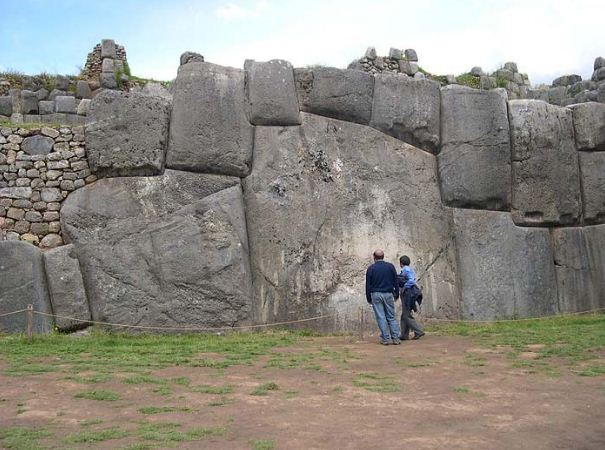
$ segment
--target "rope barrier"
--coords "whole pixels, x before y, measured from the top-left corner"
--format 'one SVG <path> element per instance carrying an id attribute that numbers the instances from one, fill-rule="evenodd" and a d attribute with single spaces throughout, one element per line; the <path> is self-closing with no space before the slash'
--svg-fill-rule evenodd
<path id="1" fill-rule="evenodd" d="M 309 318 L 263 324 L 236 326 L 212 327 L 174 327 L 152 326 L 122 324 L 116 323 L 82 319 L 66 316 L 33 310 L 33 314 L 90 324 L 126 328 L 148 330 L 183 331 L 215 331 L 240 330 L 262 328 L 302 323 L 338 316 L 336 314 L 322 315 Z M 424 318 L 429 322 L 462 323 L 475 324 L 490 324 L 512 322 L 518 322 L 544 320 L 557 317 L 574 316 L 594 313 L 605 311 L 605 307 L 578 312 L 568 313 L 561 315 L 553 315 L 529 318 L 490 320 L 473 320 L 430 318 Z M 7 313 L 0 314 L 0 318 L 29 311 L 26 309 L 22 309 Z"/>
<path id="2" fill-rule="evenodd" d="M 533 321 L 544 320 L 559 317 L 574 316 L 594 313 L 598 312 L 605 311 L 605 307 L 603 308 L 597 308 L 595 309 L 577 312 L 544 316 L 529 318 L 510 319 L 488 320 L 472 320 L 452 319 L 430 318 L 426 318 L 425 320 L 430 322 L 431 321 L 453 323 L 483 324 L 490 324 L 512 322 L 518 322 Z"/>
<path id="3" fill-rule="evenodd" d="M 20 313 L 25 312 L 28 310 L 26 309 L 23 309 L 19 310 L 7 313 L 1 314 L 0 313 L 0 318 Z"/>
<path id="4" fill-rule="evenodd" d="M 251 329 L 284 325 L 307 322 L 335 316 L 337 314 L 322 315 L 309 318 L 290 321 L 276 322 L 268 324 L 261 324 L 240 326 L 210 327 L 172 327 L 150 326 L 136 325 L 120 324 L 100 321 L 88 320 L 53 314 L 46 313 L 38 311 L 33 311 L 34 314 L 68 320 L 97 325 L 103 325 L 117 327 L 150 330 L 181 331 L 221 331 L 228 330 Z"/>

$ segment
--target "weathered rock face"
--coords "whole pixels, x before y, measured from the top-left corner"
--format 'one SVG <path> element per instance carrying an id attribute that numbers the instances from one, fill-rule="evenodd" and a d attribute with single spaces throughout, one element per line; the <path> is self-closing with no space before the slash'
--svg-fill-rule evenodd
<path id="1" fill-rule="evenodd" d="M 299 109 L 294 82 L 293 67 L 289 62 L 282 60 L 273 60 L 266 62 L 259 62 L 248 60 L 244 64 L 246 79 L 246 95 L 248 103 L 250 122 L 255 125 L 300 125 L 300 118 Z"/>
<path id="2" fill-rule="evenodd" d="M 63 205 L 61 219 L 64 234 L 74 245 L 81 265 L 86 288 L 94 319 L 118 323 L 158 326 L 219 326 L 232 325 L 247 319 L 252 298 L 247 239 L 241 189 L 238 178 L 166 170 L 164 175 L 153 177 L 136 177 L 103 179 L 70 195 Z"/>
<path id="3" fill-rule="evenodd" d="M 509 127 L 505 92 L 479 90 L 455 86 L 449 86 L 441 90 L 442 147 L 438 157 L 442 198 L 446 205 L 451 206 L 495 210 L 508 210 L 510 206 L 511 178 L 511 157 Z"/>
<path id="4" fill-rule="evenodd" d="M 355 70 L 346 70 L 328 67 L 316 67 L 312 68 L 295 68 L 295 80 L 300 110 L 323 116 L 364 124 L 368 124 L 371 118 L 374 83 L 374 77 L 369 74 Z"/>
<path id="5" fill-rule="evenodd" d="M 551 230 L 554 250 L 555 265 L 557 277 L 559 306 L 561 312 L 582 312 L 605 307 L 605 259 L 605 225 L 578 228 L 560 228 Z"/>
<path id="6" fill-rule="evenodd" d="M 301 127 L 257 127 L 255 141 L 255 160 L 252 174 L 243 180 L 255 291 L 255 320 L 266 322 L 310 317 L 319 313 L 328 314 L 338 311 L 339 316 L 321 324 L 327 329 L 337 329 L 357 319 L 357 308 L 364 303 L 364 275 L 374 248 L 385 248 L 388 260 L 396 263 L 403 252 L 409 255 L 421 276 L 427 266 L 431 268 L 422 279 L 427 314 L 438 317 L 458 317 L 459 302 L 455 285 L 455 260 L 450 238 L 451 212 L 442 206 L 437 181 L 435 159 L 431 155 L 367 127 L 302 113 L 303 123 Z"/>
<path id="7" fill-rule="evenodd" d="M 164 98 L 147 96 L 140 94 L 106 90 L 95 97 L 89 108 L 86 132 L 86 141 L 90 167 L 93 171 L 105 176 L 139 176 L 159 174 L 163 170 L 170 114 L 170 103 Z"/>
<path id="8" fill-rule="evenodd" d="M 51 304 L 54 312 L 60 317 L 56 317 L 56 325 L 60 331 L 70 331 L 85 327 L 87 323 L 63 318 L 68 317 L 83 320 L 90 320 L 91 316 L 78 260 L 73 245 L 66 245 L 43 253 Z"/>
<path id="9" fill-rule="evenodd" d="M 537 100 L 513 100 L 508 103 L 511 132 L 512 150 L 512 217 L 516 224 L 531 226 L 548 225 L 567 225 L 577 223 L 581 215 L 581 206 L 578 156 L 575 148 L 571 109 L 554 106 Z"/>
<path id="10" fill-rule="evenodd" d="M 246 176 L 250 171 L 254 128 L 249 122 L 245 111 L 244 74 L 242 70 L 219 66 L 203 62 L 190 62 L 180 67 L 176 78 L 170 130 L 169 150 L 167 156 L 167 167 L 191 171 L 239 176 Z"/>
<path id="11" fill-rule="evenodd" d="M 518 317 L 531 317 L 558 313 L 557 303 L 553 300 L 557 295 L 554 264 L 548 229 L 538 228 L 516 227 L 512 221 L 509 213 L 461 209 L 456 209 L 453 214 L 462 310 L 463 318 L 469 320 L 488 320 Z"/>
<path id="12" fill-rule="evenodd" d="M 439 84 L 429 80 L 415 79 L 401 75 L 385 73 L 376 76 L 375 81 L 371 126 L 412 145 L 433 153 L 437 153 L 440 141 L 440 93 Z"/>
<path id="13" fill-rule="evenodd" d="M 590 102 L 572 106 L 576 143 L 578 150 L 605 150 L 605 104 Z"/>
<path id="14" fill-rule="evenodd" d="M 40 250 L 29 243 L 17 241 L 0 241 L 0 314 L 8 313 L 26 308 L 28 304 L 32 304 L 35 311 L 46 313 L 52 312 L 48 296 L 42 257 Z M 0 330 L 4 332 L 26 332 L 26 313 L 19 314 L 0 318 Z M 52 330 L 52 319 L 45 316 L 33 315 L 33 331 L 37 333 L 46 333 Z"/>
<path id="15" fill-rule="evenodd" d="M 581 178 L 584 219 L 585 223 L 601 223 L 605 222 L 605 152 L 579 152 L 580 170 Z"/>

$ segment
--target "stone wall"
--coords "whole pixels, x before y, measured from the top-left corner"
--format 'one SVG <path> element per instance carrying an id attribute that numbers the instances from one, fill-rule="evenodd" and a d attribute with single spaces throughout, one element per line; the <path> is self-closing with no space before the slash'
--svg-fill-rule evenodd
<path id="1" fill-rule="evenodd" d="M 60 222 L 61 205 L 68 194 L 95 181 L 97 177 L 90 172 L 86 156 L 83 125 L 73 127 L 36 127 L 30 128 L 4 127 L 0 128 L 0 240 L 23 240 L 44 248 L 51 248 L 63 244 Z"/>
<path id="2" fill-rule="evenodd" d="M 412 49 L 403 50 L 391 48 L 388 56 L 378 56 L 375 47 L 369 47 L 363 57 L 355 60 L 349 64 L 348 69 L 360 70 L 374 74 L 386 72 L 401 74 L 416 78 L 428 78 L 438 82 L 443 86 L 459 84 L 478 89 L 489 90 L 499 88 L 505 89 L 509 99 L 536 99 L 560 106 L 566 106 L 577 103 L 594 102 L 605 103 L 605 58 L 597 57 L 594 62 L 594 71 L 590 80 L 582 80 L 580 75 L 573 74 L 560 76 L 554 80 L 551 85 L 541 85 L 532 87 L 527 74 L 519 72 L 515 62 L 508 62 L 492 73 L 485 73 L 479 65 L 474 67 L 468 72 L 458 76 L 450 75 L 435 75 L 427 72 L 418 65 L 418 57 L 416 51 Z"/>
<path id="3" fill-rule="evenodd" d="M 103 39 L 87 57 L 86 65 L 79 76 L 66 76 L 62 75 L 52 76 L 46 74 L 35 76 L 13 74 L 11 77 L 0 78 L 0 122 L 4 121 L 14 123 L 42 123 L 72 125 L 83 124 L 89 108 L 91 99 L 104 89 L 129 90 L 129 72 L 125 49 L 110 39 Z"/>
<path id="4" fill-rule="evenodd" d="M 77 175 L 75 155 L 61 153 L 70 133 L 74 148 L 84 148 L 75 133 L 58 131 L 61 139 L 44 158 L 48 175 L 55 157 L 64 166 L 59 186 L 40 184 L 40 196 L 48 188 L 63 199 L 59 226 L 69 249 L 50 257 L 24 242 L 0 242 L 0 255 L 12 262 L 0 270 L 0 286 L 29 286 L 24 296 L 44 308 L 109 322 L 158 327 L 229 326 L 297 320 L 322 315 L 324 319 L 306 325 L 325 330 L 351 330 L 357 326 L 358 308 L 365 305 L 364 276 L 372 250 L 383 247 L 390 262 L 409 254 L 420 278 L 425 298 L 423 315 L 438 318 L 481 320 L 539 316 L 605 307 L 605 178 L 605 105 L 592 102 L 565 108 L 537 100 L 509 99 L 505 89 L 481 90 L 384 71 L 380 73 L 322 67 L 294 68 L 286 61 L 246 61 L 244 70 L 211 64 L 190 51 L 182 56 L 173 96 L 162 93 L 105 91 L 92 100 L 84 135 L 91 173 L 102 178 L 72 192 L 61 187 Z M 17 170 L 18 150 L 24 146 L 19 130 L 11 128 L 4 136 Z M 0 313 L 26 300 L 0 288 Z M 10 197 L 11 215 L 24 213 L 33 199 L 15 205 Z M 68 280 L 78 293 L 62 302 Z M 2 189 L 14 197 L 20 188 L 15 181 Z M 47 284 L 38 281 L 38 270 L 46 270 Z M 0 320 L 0 325 L 13 330 L 15 324 Z"/>

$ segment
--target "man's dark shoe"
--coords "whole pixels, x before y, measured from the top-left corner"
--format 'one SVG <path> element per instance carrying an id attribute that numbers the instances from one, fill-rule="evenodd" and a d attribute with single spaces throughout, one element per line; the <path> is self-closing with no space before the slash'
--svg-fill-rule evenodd
<path id="1" fill-rule="evenodd" d="M 396 340 L 392 340 L 392 345 L 399 345 L 401 344 L 401 340 L 397 339 Z"/>
<path id="2" fill-rule="evenodd" d="M 410 340 L 409 336 L 400 336 L 400 340 L 403 341 Z"/>
<path id="3" fill-rule="evenodd" d="M 421 337 L 425 335 L 425 333 L 417 334 L 416 332 L 414 336 L 412 339 L 413 340 L 417 340 L 421 338 Z"/>
<path id="4" fill-rule="evenodd" d="M 382 345 L 389 345 L 391 344 L 391 340 L 382 340 L 381 338 L 380 343 Z"/>

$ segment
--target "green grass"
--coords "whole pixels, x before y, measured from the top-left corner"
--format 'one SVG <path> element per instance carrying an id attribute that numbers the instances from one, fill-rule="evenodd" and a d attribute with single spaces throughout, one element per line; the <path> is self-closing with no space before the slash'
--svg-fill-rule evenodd
<path id="1" fill-rule="evenodd" d="M 117 427 L 113 427 L 103 430 L 89 430 L 72 434 L 63 439 L 65 443 L 69 444 L 90 443 L 94 443 L 123 438 L 129 436 L 128 432 Z"/>
<path id="2" fill-rule="evenodd" d="M 62 370 L 76 375 L 81 372 L 112 373 L 122 373 L 127 372 L 149 374 L 149 371 L 171 366 L 206 367 L 224 368 L 236 365 L 250 365 L 261 356 L 270 353 L 273 348 L 288 346 L 296 342 L 301 335 L 293 332 L 279 331 L 259 333 L 230 333 L 224 336 L 205 334 L 167 335 L 139 335 L 115 334 L 93 331 L 90 335 L 78 337 L 61 334 L 37 335 L 31 343 L 22 335 L 0 336 L 0 356 L 7 361 L 8 367 L 5 372 L 10 375 L 21 376 L 33 375 L 44 372 Z M 141 377 L 136 380 L 149 382 L 152 378 Z"/>
<path id="3" fill-rule="evenodd" d="M 138 436 L 143 439 L 160 443 L 167 444 L 174 442 L 179 442 L 196 441 L 208 437 L 218 437 L 222 436 L 226 433 L 226 429 L 222 427 L 197 427 L 184 431 L 179 430 L 181 425 L 177 423 L 154 423 L 141 424 L 138 431 Z"/>
<path id="4" fill-rule="evenodd" d="M 252 442 L 252 449 L 255 450 L 272 450 L 276 448 L 275 441 L 273 440 L 263 439 L 261 440 L 256 440 Z"/>
<path id="5" fill-rule="evenodd" d="M 458 393 L 469 393 L 470 391 L 471 390 L 467 387 L 463 386 L 459 386 L 454 388 L 454 391 Z"/>
<path id="6" fill-rule="evenodd" d="M 166 380 L 148 375 L 144 374 L 139 374 L 134 376 L 123 379 L 122 382 L 126 384 L 165 384 Z"/>
<path id="7" fill-rule="evenodd" d="M 74 395 L 74 398 L 81 399 L 85 399 L 101 401 L 114 401 L 119 400 L 120 396 L 116 393 L 112 391 L 104 390 L 95 390 L 93 391 L 81 392 Z"/>
<path id="8" fill-rule="evenodd" d="M 153 388 L 153 393 L 156 393 L 163 396 L 167 396 L 173 393 L 171 387 L 163 385 L 161 385 L 154 389 Z"/>
<path id="9" fill-rule="evenodd" d="M 41 122 L 21 123 L 16 123 L 8 121 L 0 121 L 0 127 L 12 128 L 33 129 L 39 129 L 43 127 L 53 128 L 57 129 L 61 127 L 61 124 L 57 123 L 45 123 Z"/>
<path id="10" fill-rule="evenodd" d="M 9 428 L 0 428 L 0 442 L 3 448 L 10 450 L 36 450 L 42 448 L 39 444 L 39 440 L 50 436 L 50 433 L 44 429 L 40 430 L 35 430 L 23 427 L 11 427 Z"/>
<path id="11" fill-rule="evenodd" d="M 473 75 L 469 73 L 465 73 L 457 76 L 456 77 L 458 84 L 466 86 L 477 89 L 481 88 L 480 87 L 480 77 Z"/>
<path id="12" fill-rule="evenodd" d="M 87 420 L 82 420 L 79 424 L 82 426 L 86 427 L 103 423 L 103 420 L 99 419 L 85 419 Z"/>
<path id="13" fill-rule="evenodd" d="M 372 392 L 386 393 L 389 392 L 396 392 L 400 391 L 400 385 L 395 381 L 394 377 L 377 373 L 367 372 L 365 373 L 361 373 L 355 376 L 353 383 L 356 387 L 360 387 Z"/>
<path id="14" fill-rule="evenodd" d="M 484 357 L 476 355 L 471 353 L 467 353 L 465 356 L 464 363 L 465 364 L 471 367 L 481 367 L 486 366 L 488 360 Z"/>
<path id="15" fill-rule="evenodd" d="M 148 415 L 164 413 L 171 412 L 186 412 L 190 411 L 190 408 L 183 407 L 179 408 L 175 407 L 167 407 L 163 406 L 161 407 L 150 406 L 146 407 L 142 407 L 137 410 L 143 414 Z"/>
<path id="16" fill-rule="evenodd" d="M 217 386 L 205 385 L 200 385 L 198 386 L 193 386 L 189 389 L 194 392 L 206 394 L 211 394 L 222 395 L 229 394 L 234 392 L 234 386 L 230 385 Z"/>
<path id="17" fill-rule="evenodd" d="M 251 395 L 252 395 L 260 396 L 267 395 L 269 391 L 279 390 L 279 386 L 274 382 L 268 382 L 263 384 L 256 387 L 251 393 Z"/>
<path id="18" fill-rule="evenodd" d="M 533 368 L 535 372 L 556 374 L 556 369 L 549 367 L 548 358 L 565 361 L 575 373 L 582 375 L 583 365 L 603 366 L 603 352 L 605 348 L 605 315 L 572 316 L 561 316 L 545 319 L 474 324 L 469 322 L 434 326 L 430 330 L 437 334 L 466 336 L 474 338 L 479 344 L 488 347 L 510 347 L 509 357 L 519 367 Z M 529 351 L 537 353 L 537 359 L 527 361 L 520 358 L 521 353 Z M 587 371 L 593 376 L 599 375 L 600 368 L 595 371 Z"/>
<path id="19" fill-rule="evenodd" d="M 190 379 L 186 377 L 176 377 L 171 379 L 172 382 L 178 385 L 185 386 L 189 386 L 190 384 Z"/>

